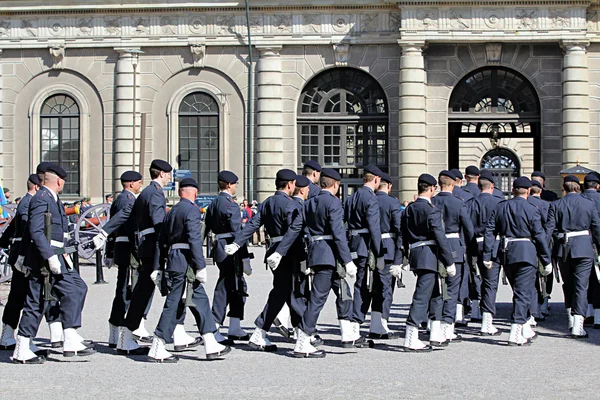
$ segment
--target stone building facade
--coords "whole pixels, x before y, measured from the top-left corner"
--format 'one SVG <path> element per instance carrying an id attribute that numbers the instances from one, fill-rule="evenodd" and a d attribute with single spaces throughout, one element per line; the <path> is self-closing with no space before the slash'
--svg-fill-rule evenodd
<path id="1" fill-rule="evenodd" d="M 99 202 L 105 192 L 118 191 L 117 176 L 142 162 L 145 175 L 152 157 L 167 159 L 178 169 L 191 169 L 205 193 L 214 192 L 216 171 L 230 169 L 239 174 L 241 196 L 263 199 L 272 192 L 275 171 L 283 167 L 297 169 L 310 157 L 342 171 L 345 195 L 360 184 L 360 166 L 376 163 L 395 178 L 394 192 L 401 198 L 412 198 L 418 174 L 471 164 L 494 169 L 505 190 L 512 177 L 541 168 L 549 178 L 548 186 L 559 189 L 559 170 L 579 163 L 597 170 L 600 166 L 600 48 L 597 1 L 460 1 L 306 0 L 297 5 L 271 0 L 250 0 L 248 34 L 245 1 L 184 2 L 93 0 L 80 1 L 4 0 L 0 2 L 0 160 L 3 183 L 17 191 L 40 159 L 62 162 L 70 174 L 65 198 L 87 195 Z"/>

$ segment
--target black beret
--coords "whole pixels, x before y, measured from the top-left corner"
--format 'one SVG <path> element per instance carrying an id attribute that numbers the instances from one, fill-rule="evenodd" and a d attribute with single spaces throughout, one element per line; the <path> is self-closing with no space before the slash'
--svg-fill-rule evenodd
<path id="1" fill-rule="evenodd" d="M 591 174 L 594 174 L 597 178 L 598 176 L 599 182 L 600 180 L 600 173 L 596 172 L 597 171 L 592 171 Z"/>
<path id="2" fill-rule="evenodd" d="M 159 170 L 165 172 L 171 172 L 172 170 L 172 166 L 167 162 L 163 160 L 157 159 L 156 159 L 151 162 L 150 168 Z"/>
<path id="3" fill-rule="evenodd" d="M 52 163 L 46 167 L 46 172 L 48 173 L 52 173 L 63 179 L 67 178 L 67 172 L 60 166 L 56 164 Z"/>
<path id="4" fill-rule="evenodd" d="M 428 174 L 421 174 L 418 179 L 418 183 L 423 183 L 433 186 L 437 185 L 437 181 L 432 175 Z"/>
<path id="5" fill-rule="evenodd" d="M 579 179 L 576 176 L 572 175 L 567 175 L 564 179 L 564 183 L 571 182 L 573 182 L 580 183 Z"/>
<path id="6" fill-rule="evenodd" d="M 139 172 L 135 171 L 126 171 L 121 175 L 120 180 L 122 182 L 133 182 L 137 181 L 142 180 L 142 176 Z"/>
<path id="7" fill-rule="evenodd" d="M 479 178 L 480 180 L 483 179 L 487 180 L 494 184 L 495 184 L 495 182 L 493 176 L 491 172 L 487 170 L 483 171 L 481 171 Z"/>
<path id="8" fill-rule="evenodd" d="M 335 170 L 331 168 L 323 168 L 321 172 L 321 176 L 323 176 L 331 178 L 337 181 L 341 181 L 341 177 L 339 173 Z"/>
<path id="9" fill-rule="evenodd" d="M 368 173 L 381 177 L 383 173 L 377 166 L 373 165 L 368 165 L 364 167 L 364 173 Z"/>
<path id="10" fill-rule="evenodd" d="M 531 180 L 531 185 L 533 186 L 540 187 L 538 188 L 543 189 L 542 184 L 541 182 L 535 180 Z"/>
<path id="11" fill-rule="evenodd" d="M 322 168 L 321 167 L 317 162 L 313 160 L 309 160 L 304 164 L 304 168 L 308 167 L 318 172 L 321 172 Z"/>
<path id="12" fill-rule="evenodd" d="M 386 173 L 382 173 L 381 178 L 382 181 L 387 183 L 392 184 L 392 179 L 390 175 Z"/>
<path id="13" fill-rule="evenodd" d="M 454 174 L 457 180 L 458 179 L 463 179 L 463 175 L 459 169 L 451 169 L 450 172 Z"/>
<path id="14" fill-rule="evenodd" d="M 454 180 L 456 179 L 456 176 L 450 171 L 446 170 L 442 170 L 439 174 L 439 177 L 444 176 L 448 177 Z"/>
<path id="15" fill-rule="evenodd" d="M 304 187 L 308 187 L 310 184 L 310 180 L 306 177 L 302 175 L 297 175 L 296 178 L 296 187 L 302 188 Z"/>
<path id="16" fill-rule="evenodd" d="M 480 175 L 480 170 L 475 166 L 471 166 L 473 165 L 469 166 L 465 169 L 465 175 L 470 175 L 475 176 Z"/>
<path id="17" fill-rule="evenodd" d="M 513 188 L 523 188 L 527 189 L 531 187 L 531 180 L 528 178 L 524 176 L 518 178 L 516 178 L 513 183 Z"/>
<path id="18" fill-rule="evenodd" d="M 531 175 L 532 179 L 534 177 L 540 177 L 545 180 L 546 180 L 546 178 L 543 172 L 539 171 L 534 171 Z"/>
<path id="19" fill-rule="evenodd" d="M 105 195 L 105 199 L 107 199 L 114 196 L 112 195 L 114 194 L 110 193 Z"/>
<path id="20" fill-rule="evenodd" d="M 586 175 L 584 179 L 584 182 L 595 182 L 600 183 L 600 180 L 597 175 L 593 173 L 590 173 Z"/>
<path id="21" fill-rule="evenodd" d="M 289 169 L 282 169 L 277 172 L 276 176 L 276 180 L 283 181 L 294 181 L 296 178 L 297 174 L 293 171 Z"/>
<path id="22" fill-rule="evenodd" d="M 199 187 L 197 181 L 192 178 L 183 178 L 179 183 L 179 187 L 180 189 L 186 187 L 193 187 L 197 189 L 199 189 Z"/>
<path id="23" fill-rule="evenodd" d="M 46 172 L 47 171 L 47 167 L 53 163 L 49 162 L 41 162 L 37 167 L 35 172 L 41 174 Z"/>
<path id="24" fill-rule="evenodd" d="M 230 171 L 224 170 L 218 173 L 218 181 L 221 181 L 227 183 L 233 184 L 238 182 L 238 178 L 237 175 Z"/>
<path id="25" fill-rule="evenodd" d="M 41 184 L 37 175 L 38 174 L 30 174 L 28 178 L 29 181 L 36 185 L 40 186 Z"/>

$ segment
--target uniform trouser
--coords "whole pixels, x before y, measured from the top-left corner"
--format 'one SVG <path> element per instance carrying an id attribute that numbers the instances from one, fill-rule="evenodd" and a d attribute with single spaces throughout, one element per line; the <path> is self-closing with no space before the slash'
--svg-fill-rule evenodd
<path id="1" fill-rule="evenodd" d="M 124 321 L 123 325 L 132 331 L 138 329 L 142 319 L 146 313 L 154 291 L 155 285 L 150 276 L 153 271 L 153 259 L 147 258 L 141 260 L 141 270 L 138 268 L 138 279 L 132 293 L 128 311 Z"/>
<path id="2" fill-rule="evenodd" d="M 470 268 L 469 263 L 464 263 L 462 270 L 460 273 L 460 278 L 458 298 L 458 304 L 461 304 L 466 307 L 469 303 L 470 280 Z M 459 273 L 457 269 L 457 276 Z"/>
<path id="3" fill-rule="evenodd" d="M 600 285 L 595 271 L 593 267 L 590 275 L 589 286 L 587 299 L 589 304 L 592 304 L 594 309 L 600 309 Z"/>
<path id="4" fill-rule="evenodd" d="M 480 269 L 481 276 L 482 280 L 481 285 L 481 296 L 480 307 L 482 312 L 491 313 L 494 317 L 496 313 L 496 300 L 499 283 L 499 279 L 501 268 L 499 264 L 493 261 L 493 266 L 490 270 L 484 267 Z"/>
<path id="5" fill-rule="evenodd" d="M 84 295 L 82 298 L 82 288 L 86 285 L 77 272 L 74 270 L 64 274 L 51 276 L 52 291 L 59 300 L 60 318 L 64 329 L 71 328 L 78 329 L 81 325 L 81 305 L 84 301 Z M 44 277 L 31 277 L 28 282 L 27 294 L 24 305 L 23 311 L 19 325 L 19 335 L 32 338 L 36 336 L 43 314 L 51 304 L 44 301 L 43 291 L 44 281 Z"/>
<path id="6" fill-rule="evenodd" d="M 482 277 L 475 274 L 475 268 L 472 267 L 472 261 L 469 261 L 469 267 L 470 265 L 469 272 L 469 298 L 471 301 L 476 300 L 481 300 L 481 291 Z M 482 264 L 481 255 L 477 258 L 477 262 L 479 269 L 481 275 L 481 269 L 485 269 Z"/>
<path id="7" fill-rule="evenodd" d="M 333 266 L 316 266 L 311 268 L 314 272 L 312 288 L 310 295 L 310 300 L 299 326 L 303 331 L 309 335 L 314 333 L 319 315 L 325 303 L 332 288 L 337 298 L 336 303 L 337 315 L 339 320 L 350 320 L 352 316 L 352 300 L 350 300 L 351 292 L 350 286 L 343 279 L 342 281 Z M 340 290 L 345 290 L 347 300 L 342 300 Z"/>
<path id="8" fill-rule="evenodd" d="M 183 324 L 185 316 L 185 301 L 181 300 L 187 285 L 186 274 L 182 272 L 174 272 L 170 271 L 166 273 L 171 283 L 171 289 L 166 297 L 165 303 L 155 333 L 156 336 L 162 339 L 168 344 L 173 343 L 173 335 L 176 325 Z M 191 308 L 193 314 L 196 320 L 200 334 L 210 333 L 214 333 L 217 329 L 211 314 L 210 303 L 202 284 L 195 280 L 193 284 L 193 290 L 192 301 L 195 307 Z"/>
<path id="9" fill-rule="evenodd" d="M 439 275 L 437 271 L 427 270 L 416 270 L 417 278 L 416 286 L 407 320 L 407 325 L 418 327 L 423 323 L 427 322 L 428 318 L 435 320 L 441 320 L 443 303 L 441 291 L 439 285 Z"/>
<path id="10" fill-rule="evenodd" d="M 509 264 L 506 268 L 506 274 L 513 291 L 513 309 L 511 317 L 512 323 L 521 324 L 525 324 L 531 315 L 530 310 L 532 298 L 535 290 L 535 281 L 537 274 L 537 267 L 527 263 Z"/>
<path id="11" fill-rule="evenodd" d="M 229 305 L 229 312 L 227 315 L 231 318 L 238 318 L 243 321 L 244 315 L 244 307 L 247 294 L 247 287 L 246 282 L 243 276 L 239 277 L 236 275 L 235 266 L 233 260 L 233 256 L 229 256 L 222 262 L 217 264 L 219 271 L 219 276 L 214 291 L 212 311 L 214 316 L 215 322 L 222 325 L 226 316 L 227 307 Z"/>
<path id="12" fill-rule="evenodd" d="M 460 284 L 463 270 L 465 267 L 463 263 L 455 263 L 456 269 L 456 275 L 452 277 L 446 277 L 447 292 L 450 299 L 443 301 L 442 314 L 442 320 L 449 323 L 454 323 L 455 318 L 456 314 L 456 306 L 458 303 L 459 298 Z"/>
<path id="13" fill-rule="evenodd" d="M 268 296 L 267 302 L 262 312 L 255 320 L 255 325 L 263 330 L 268 331 L 285 303 L 289 304 L 290 316 L 293 326 L 298 326 L 304 313 L 306 306 L 300 308 L 298 303 L 304 302 L 304 299 L 295 299 L 297 292 L 295 289 L 296 279 L 294 271 L 299 270 L 299 265 L 288 258 L 284 257 L 278 268 L 273 271 L 273 287 Z"/>
<path id="14" fill-rule="evenodd" d="M 364 322 L 367 313 L 371 304 L 372 297 L 372 293 L 369 289 L 368 281 L 368 277 L 371 272 L 366 264 L 367 264 L 367 258 L 363 257 L 359 257 L 354 260 L 357 270 L 356 278 L 353 291 L 353 305 L 352 320 L 361 324 Z"/>
<path id="15" fill-rule="evenodd" d="M 374 271 L 373 276 L 373 287 L 371 308 L 373 312 L 382 312 L 382 319 L 389 320 L 390 312 L 393 299 L 393 289 L 394 281 L 390 271 L 391 263 L 386 263 L 384 269 Z M 365 312 L 369 310 L 365 310 Z"/>
<path id="16" fill-rule="evenodd" d="M 128 284 L 130 277 L 130 269 L 129 265 L 118 265 L 117 282 L 116 284 L 115 295 L 112 305 L 111 313 L 109 319 L 109 323 L 118 327 L 123 325 L 130 301 L 128 294 Z"/>
<path id="17" fill-rule="evenodd" d="M 585 316 L 587 311 L 587 294 L 590 277 L 593 267 L 593 258 L 570 258 L 565 262 L 559 262 L 561 274 L 563 281 L 563 289 L 566 308 L 571 308 L 571 314 Z"/>

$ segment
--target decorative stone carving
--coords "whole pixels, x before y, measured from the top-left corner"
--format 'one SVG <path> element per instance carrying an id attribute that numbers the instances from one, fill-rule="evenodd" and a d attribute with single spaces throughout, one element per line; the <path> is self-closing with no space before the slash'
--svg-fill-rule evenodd
<path id="1" fill-rule="evenodd" d="M 536 10 L 529 10 L 521 9 L 517 11 L 516 15 L 517 27 L 519 29 L 536 29 L 538 25 L 538 14 Z"/>
<path id="2" fill-rule="evenodd" d="M 417 11 L 417 27 L 421 28 L 425 30 L 434 30 L 438 28 L 438 9 L 422 9 Z"/>
<path id="3" fill-rule="evenodd" d="M 568 28 L 570 25 L 570 16 L 569 9 L 549 9 L 549 17 L 551 22 L 551 26 L 557 28 Z"/>
<path id="4" fill-rule="evenodd" d="M 400 13 L 391 13 L 389 19 L 390 17 L 389 21 L 390 31 L 397 32 L 402 28 L 402 17 Z"/>
<path id="5" fill-rule="evenodd" d="M 206 50 L 206 46 L 205 45 L 197 44 L 192 44 L 190 47 L 191 52 L 194 60 L 193 66 L 196 68 L 203 68 L 205 65 L 205 58 L 204 58 Z"/>
<path id="6" fill-rule="evenodd" d="M 226 35 L 232 33 L 234 29 L 235 21 L 235 16 L 216 16 L 216 33 L 219 35 Z"/>
<path id="7" fill-rule="evenodd" d="M 49 20 L 48 23 L 48 30 L 51 36 L 61 36 L 64 32 L 63 21 L 59 20 Z"/>
<path id="8" fill-rule="evenodd" d="M 454 9 L 450 11 L 450 24 L 453 30 L 463 30 L 471 28 L 471 10 L 458 10 Z"/>
<path id="9" fill-rule="evenodd" d="M 504 15 L 502 10 L 490 10 L 485 14 L 484 22 L 487 27 L 491 29 L 501 29 L 504 24 Z"/>
<path id="10" fill-rule="evenodd" d="M 306 14 L 304 15 L 303 16 L 303 31 L 306 33 L 319 33 L 321 29 L 321 26 L 320 15 L 314 14 Z"/>
<path id="11" fill-rule="evenodd" d="M 379 30 L 378 28 L 379 22 L 378 18 L 378 14 L 363 14 L 361 17 L 361 25 L 360 27 L 362 32 L 375 32 Z"/>
<path id="12" fill-rule="evenodd" d="M 263 33 L 264 29 L 264 19 L 262 15 L 256 15 L 250 17 L 250 32 L 256 34 Z"/>
<path id="13" fill-rule="evenodd" d="M 586 23 L 587 29 L 593 31 L 597 31 L 598 29 L 598 10 L 589 8 L 586 13 Z"/>
<path id="14" fill-rule="evenodd" d="M 110 18 L 106 19 L 106 23 L 105 30 L 107 34 L 107 35 L 114 36 L 121 35 L 121 20 L 120 16 L 115 18 Z"/>
<path id="15" fill-rule="evenodd" d="M 291 15 L 280 14 L 271 16 L 272 24 L 275 32 L 280 34 L 285 33 L 292 33 L 292 19 Z"/>
<path id="16" fill-rule="evenodd" d="M 52 65 L 52 69 L 61 69 L 65 68 L 63 63 L 65 60 L 66 55 L 65 50 L 65 46 L 53 46 L 49 48 L 52 59 L 53 64 Z"/>
<path id="17" fill-rule="evenodd" d="M 196 16 L 189 19 L 189 23 L 188 27 L 191 33 L 196 34 L 204 34 L 206 31 L 206 21 L 205 17 L 201 16 Z"/>
<path id="18" fill-rule="evenodd" d="M 149 18 L 140 17 L 136 19 L 135 18 L 134 26 L 134 30 L 133 34 L 137 36 L 145 35 L 149 34 Z"/>
<path id="19" fill-rule="evenodd" d="M 30 19 L 23 19 L 21 25 L 23 30 L 25 31 L 25 35 L 31 37 L 36 37 L 38 36 L 38 32 L 37 21 Z"/>
<path id="20" fill-rule="evenodd" d="M 92 32 L 92 19 L 87 19 L 83 18 L 78 20 L 77 25 L 78 29 L 77 30 L 77 36 L 91 36 Z"/>
<path id="21" fill-rule="evenodd" d="M 166 17 L 161 17 L 160 21 L 161 29 L 161 33 L 164 35 L 175 35 L 177 32 L 177 25 L 174 18 L 172 17 L 164 16 Z"/>
<path id="22" fill-rule="evenodd" d="M 348 43 L 341 43 L 337 44 L 333 44 L 333 47 L 335 59 L 335 65 L 338 66 L 347 66 L 348 62 L 348 57 L 350 48 L 350 44 Z"/>
<path id="23" fill-rule="evenodd" d="M 345 33 L 349 31 L 349 16 L 347 15 L 334 15 L 332 18 L 332 28 L 335 32 L 340 33 Z"/>
<path id="24" fill-rule="evenodd" d="M 10 21 L 4 20 L 0 20 L 0 37 L 8 37 L 10 32 Z"/>
<path id="25" fill-rule="evenodd" d="M 485 46 L 486 59 L 488 64 L 498 64 L 501 62 L 502 50 L 502 43 L 486 43 Z"/>

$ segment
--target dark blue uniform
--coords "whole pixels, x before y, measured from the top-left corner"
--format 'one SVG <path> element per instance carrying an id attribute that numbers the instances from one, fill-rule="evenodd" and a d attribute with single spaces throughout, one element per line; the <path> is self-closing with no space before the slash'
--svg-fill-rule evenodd
<path id="1" fill-rule="evenodd" d="M 465 272 L 470 276 L 462 281 L 466 284 L 462 287 L 460 299 L 465 306 L 468 299 L 475 300 L 480 300 L 480 307 L 482 312 L 486 312 L 494 316 L 496 311 L 496 298 L 498 289 L 500 269 L 500 260 L 493 257 L 493 267 L 490 269 L 485 268 L 483 264 L 484 237 L 486 226 L 496 207 L 502 200 L 488 193 L 482 193 L 466 203 L 468 212 L 472 220 L 474 231 L 474 239 L 468 247 L 467 251 L 469 270 Z M 476 276 L 472 258 L 477 258 L 477 266 L 481 276 Z M 496 254 L 499 244 L 497 240 L 494 245 L 493 253 Z M 471 283 L 466 285 L 467 281 Z"/>
<path id="2" fill-rule="evenodd" d="M 462 187 L 462 190 L 470 194 L 474 197 L 478 196 L 481 192 L 481 190 L 479 188 L 477 183 L 474 182 L 470 182 L 468 183 Z"/>
<path id="3" fill-rule="evenodd" d="M 419 197 L 417 200 L 407 206 L 403 213 L 401 226 L 404 251 L 409 253 L 409 261 L 411 268 L 417 275 L 417 283 L 407 321 L 407 325 L 418 327 L 428 320 L 428 309 L 430 319 L 440 321 L 442 316 L 441 298 L 442 294 L 438 281 L 438 259 L 447 267 L 454 263 L 454 256 L 444 230 L 441 211 L 425 198 Z"/>
<path id="4" fill-rule="evenodd" d="M 558 199 L 558 195 L 552 191 L 544 189 L 543 188 L 541 195 L 541 199 L 548 202 L 552 202 Z"/>
<path id="5" fill-rule="evenodd" d="M 506 199 L 505 198 L 504 193 L 500 190 L 498 188 L 494 187 L 493 192 L 493 196 L 498 198 L 502 200 Z"/>
<path id="6" fill-rule="evenodd" d="M 593 309 L 600 309 L 600 284 L 597 277 L 595 271 L 590 274 L 590 284 L 588 292 L 588 303 L 593 305 Z M 594 189 L 588 189 L 583 192 L 582 196 L 594 202 L 597 210 L 600 215 L 600 194 Z M 600 320 L 599 322 L 594 321 L 595 324 L 600 324 Z"/>
<path id="7" fill-rule="evenodd" d="M 541 199 L 540 197 L 530 195 L 527 200 L 536 207 L 540 211 L 541 217 L 542 228 L 546 231 L 546 227 L 548 218 L 548 214 L 550 203 Z M 541 284 L 538 278 L 536 281 L 537 301 L 532 302 L 532 313 L 536 318 L 540 318 L 539 309 L 539 305 L 543 303 L 544 301 Z M 549 295 L 552 291 L 553 286 L 554 276 L 553 272 L 545 277 L 546 287 L 546 293 Z M 555 261 L 553 258 L 553 265 Z"/>
<path id="8" fill-rule="evenodd" d="M 159 237 L 159 246 L 160 252 L 157 268 L 164 269 L 164 279 L 169 290 L 155 333 L 156 336 L 162 339 L 168 344 L 173 342 L 173 335 L 176 325 L 183 324 L 185 304 L 182 298 L 186 285 L 186 274 L 189 265 L 194 273 L 205 268 L 206 264 L 203 254 L 203 244 L 204 238 L 201 231 L 201 214 L 199 208 L 193 203 L 186 199 L 181 199 L 170 211 L 166 216 Z M 194 278 L 193 287 L 193 293 L 191 299 L 194 305 L 190 310 L 194 315 L 200 334 L 213 333 L 217 330 L 211 311 L 209 299 L 201 283 Z"/>
<path id="9" fill-rule="evenodd" d="M 466 202 L 468 200 L 474 197 L 473 196 L 473 195 L 465 190 L 459 186 L 455 186 L 452 193 L 457 197 Z"/>
<path id="10" fill-rule="evenodd" d="M 309 198 L 311 198 L 317 195 L 322 191 L 321 187 L 311 181 L 309 185 Z"/>
<path id="11" fill-rule="evenodd" d="M 495 209 L 486 226 L 484 240 L 483 261 L 490 261 L 494 259 L 504 258 L 506 273 L 514 292 L 513 303 L 512 322 L 516 324 L 525 324 L 531 316 L 530 311 L 531 299 L 538 269 L 538 256 L 543 265 L 551 264 L 551 256 L 546 236 L 541 223 L 541 215 L 537 208 L 522 197 L 515 197 L 510 200 L 500 202 Z M 500 247 L 497 248 L 496 236 L 500 236 L 501 240 Z"/>
<path id="12" fill-rule="evenodd" d="M 135 201 L 131 212 L 134 235 L 134 240 L 138 241 L 137 256 L 140 262 L 138 269 L 138 280 L 132 292 L 131 301 L 124 324 L 131 331 L 136 330 L 139 326 L 154 292 L 155 285 L 150 276 L 157 266 L 155 262 L 157 241 L 166 213 L 166 198 L 160 185 L 153 180 L 140 194 Z"/>
<path id="13" fill-rule="evenodd" d="M 59 199 L 55 200 L 51 191 L 43 186 L 31 199 L 28 213 L 29 217 L 28 229 L 22 240 L 30 241 L 27 247 L 27 254 L 24 264 L 31 268 L 31 276 L 25 304 L 19 325 L 19 336 L 32 338 L 36 336 L 45 306 L 43 291 L 44 279 L 41 275 L 41 269 L 44 263 L 65 245 L 65 235 L 68 231 L 68 224 L 63 204 Z M 87 286 L 75 269 L 67 267 L 66 257 L 70 255 L 57 255 L 61 265 L 61 274 L 51 276 L 52 289 L 60 303 L 60 313 L 63 329 L 76 328 L 81 327 L 81 314 L 87 291 Z M 44 233 L 44 215 L 48 211 L 52 216 L 52 242 L 48 241 Z"/>
<path id="14" fill-rule="evenodd" d="M 552 235 L 554 244 L 553 255 L 558 258 L 563 284 L 563 289 L 566 308 L 571 309 L 571 315 L 577 315 L 585 317 L 587 309 L 587 293 L 591 274 L 594 262 L 594 256 L 593 243 L 600 249 L 600 221 L 598 212 L 593 202 L 576 193 L 569 193 L 562 198 L 551 203 L 548 215 L 546 231 L 548 235 Z M 565 233 L 570 233 L 567 239 Z M 578 231 L 580 236 L 576 236 Z"/>
<path id="15" fill-rule="evenodd" d="M 456 268 L 456 276 L 446 278 L 448 295 L 450 299 L 443 302 L 442 313 L 442 320 L 451 324 L 454 323 L 456 312 L 456 307 L 459 297 L 460 284 L 463 276 L 466 249 L 465 244 L 471 241 L 474 234 L 473 225 L 469 217 L 465 203 L 459 198 L 448 192 L 441 192 L 432 199 L 432 204 L 441 211 L 444 223 L 445 233 L 451 248 Z"/>
<path id="16" fill-rule="evenodd" d="M 239 205 L 233 199 L 231 195 L 222 191 L 217 198 L 210 204 L 207 210 L 205 219 L 207 235 L 210 230 L 216 235 L 212 250 L 212 256 L 219 269 L 219 276 L 214 291 L 212 311 L 216 322 L 222 325 L 226 315 L 227 306 L 229 306 L 228 317 L 243 320 L 245 299 L 247 295 L 247 285 L 243 276 L 237 276 L 234 261 L 234 256 L 228 256 L 224 250 L 225 245 L 232 243 L 235 235 L 242 229 Z M 238 256 L 243 259 L 248 257 L 248 248 L 244 245 L 238 251 Z"/>

